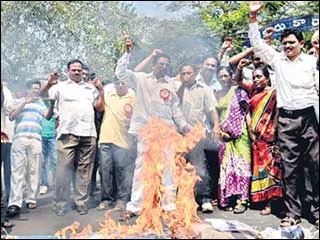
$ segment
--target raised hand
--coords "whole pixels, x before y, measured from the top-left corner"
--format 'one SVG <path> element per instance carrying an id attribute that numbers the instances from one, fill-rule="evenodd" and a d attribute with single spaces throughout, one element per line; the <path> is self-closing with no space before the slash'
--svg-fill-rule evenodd
<path id="1" fill-rule="evenodd" d="M 9 141 L 9 139 L 8 135 L 4 132 L 1 131 L 1 143 L 5 143 Z"/>
<path id="2" fill-rule="evenodd" d="M 273 27 L 269 27 L 265 29 L 264 39 L 271 39 L 273 34 L 275 31 L 275 29 Z"/>
<path id="3" fill-rule="evenodd" d="M 242 68 L 250 64 L 250 61 L 248 59 L 244 58 L 242 58 L 239 62 L 237 68 L 240 70 L 244 69 Z"/>
<path id="4" fill-rule="evenodd" d="M 134 44 L 134 42 L 128 38 L 126 38 L 125 45 L 127 53 L 130 53 L 132 51 Z"/>
<path id="5" fill-rule="evenodd" d="M 261 1 L 250 1 L 249 6 L 249 10 L 251 14 L 255 14 L 260 11 L 260 10 L 262 7 L 263 6 Z"/>
<path id="6" fill-rule="evenodd" d="M 57 84 L 59 76 L 60 75 L 56 72 L 52 73 L 51 73 L 48 78 L 48 84 L 49 86 L 53 86 L 53 85 Z"/>
<path id="7" fill-rule="evenodd" d="M 154 49 L 151 55 L 154 56 L 159 55 L 157 54 L 162 54 L 163 53 L 161 49 Z"/>

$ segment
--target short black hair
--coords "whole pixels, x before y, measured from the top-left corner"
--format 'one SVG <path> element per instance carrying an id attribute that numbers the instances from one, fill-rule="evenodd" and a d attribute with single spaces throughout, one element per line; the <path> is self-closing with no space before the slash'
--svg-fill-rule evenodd
<path id="1" fill-rule="evenodd" d="M 268 68 L 268 66 L 264 64 L 261 64 L 257 66 L 253 71 L 253 72 L 257 70 L 260 70 L 266 78 L 270 80 L 270 74 Z"/>
<path id="2" fill-rule="evenodd" d="M 94 73 L 90 73 L 89 76 L 89 80 L 94 80 L 96 77 L 96 73 L 92 72 Z"/>
<path id="3" fill-rule="evenodd" d="M 39 80 L 29 80 L 26 85 L 29 90 L 33 84 L 38 84 L 41 88 L 41 81 Z"/>
<path id="4" fill-rule="evenodd" d="M 89 73 L 89 68 L 86 64 L 82 64 L 82 69 L 88 71 Z"/>
<path id="5" fill-rule="evenodd" d="M 157 54 L 153 59 L 152 64 L 153 62 L 153 65 L 157 64 L 158 60 L 161 58 L 167 58 L 169 61 L 170 64 L 171 60 L 169 56 L 165 54 Z"/>
<path id="6" fill-rule="evenodd" d="M 219 72 L 223 70 L 226 70 L 228 73 L 231 79 L 233 74 L 234 73 L 232 69 L 228 66 L 219 66 L 216 72 L 216 76 L 218 77 Z"/>
<path id="7" fill-rule="evenodd" d="M 216 59 L 214 60 L 218 63 L 216 64 L 219 64 L 219 62 L 217 58 L 213 56 L 207 56 L 205 57 L 204 57 L 202 62 L 201 63 L 201 64 L 205 64 L 204 63 L 207 59 L 211 58 Z"/>
<path id="8" fill-rule="evenodd" d="M 82 63 L 83 62 L 78 59 L 73 59 L 69 61 L 67 65 L 68 71 L 70 69 L 70 65 L 74 64 L 75 63 L 79 63 L 83 69 L 84 64 Z"/>
<path id="9" fill-rule="evenodd" d="M 196 66 L 194 65 L 188 64 L 184 64 L 179 67 L 179 72 L 183 71 L 182 70 L 182 68 L 189 66 L 195 71 L 193 72 L 198 72 L 198 70 Z"/>
<path id="10" fill-rule="evenodd" d="M 281 43 L 284 37 L 285 38 L 292 34 L 293 35 L 297 38 L 299 42 L 303 41 L 304 40 L 302 32 L 296 29 L 291 29 L 293 28 L 289 29 L 283 30 L 285 31 L 281 34 L 280 39 Z"/>

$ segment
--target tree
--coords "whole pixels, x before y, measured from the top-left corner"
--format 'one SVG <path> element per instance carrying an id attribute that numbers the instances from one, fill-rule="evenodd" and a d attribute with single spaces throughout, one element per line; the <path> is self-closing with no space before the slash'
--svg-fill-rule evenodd
<path id="1" fill-rule="evenodd" d="M 114 66 L 119 53 L 126 33 L 138 39 L 143 33 L 146 23 L 137 17 L 132 4 L 119 1 L 113 1 L 93 2 L 85 1 L 81 2 L 77 1 L 23 1 L 17 2 L 1 1 L 1 72 L 2 78 L 14 85 L 14 88 L 21 88 L 21 82 L 35 78 L 38 73 L 47 73 L 58 70 L 63 74 L 65 72 L 66 64 L 71 58 L 78 58 L 82 60 L 92 68 L 100 78 L 105 78 L 112 79 Z"/>
<path id="2" fill-rule="evenodd" d="M 236 49 L 241 50 L 244 38 L 248 30 L 248 2 L 236 1 L 213 1 L 209 4 L 204 5 L 194 5 L 201 12 L 202 18 L 211 30 L 214 35 L 227 36 L 231 36 L 234 40 L 233 42 Z M 290 17 L 307 14 L 319 14 L 319 2 L 305 1 L 264 1 L 264 10 L 260 16 L 260 22 L 262 26 L 282 18 Z"/>

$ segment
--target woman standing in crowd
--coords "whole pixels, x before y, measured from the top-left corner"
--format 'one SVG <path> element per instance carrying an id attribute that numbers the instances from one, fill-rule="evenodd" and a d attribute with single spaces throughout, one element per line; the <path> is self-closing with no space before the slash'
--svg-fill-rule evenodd
<path id="1" fill-rule="evenodd" d="M 219 80 L 222 86 L 222 90 L 218 91 L 216 95 L 218 102 L 217 109 L 219 113 L 221 125 L 221 132 L 220 134 L 222 141 L 219 147 L 220 177 L 219 182 L 219 198 L 221 207 L 228 211 L 232 211 L 237 214 L 245 212 L 247 208 L 247 202 L 249 198 L 249 190 L 251 174 L 251 156 L 250 141 L 246 123 L 246 119 L 249 103 L 249 98 L 246 92 L 242 89 L 233 85 L 231 80 L 232 76 L 232 72 L 229 68 L 221 67 L 217 72 Z M 237 204 L 235 205 L 235 199 Z"/>
<path id="2" fill-rule="evenodd" d="M 249 134 L 252 141 L 253 166 L 251 186 L 251 201 L 255 203 L 264 203 L 264 207 L 261 212 L 262 215 L 269 215 L 271 212 L 271 204 L 272 200 L 282 197 L 282 193 L 281 180 L 282 176 L 280 168 L 280 161 L 281 159 L 279 149 L 275 142 L 276 140 L 276 128 L 278 115 L 278 111 L 276 107 L 276 90 L 270 87 L 270 83 L 269 72 L 266 66 L 262 65 L 258 66 L 253 72 L 253 83 L 247 81 L 242 78 L 242 69 L 247 63 L 247 59 L 242 59 L 238 65 L 235 78 L 239 85 L 241 87 L 247 90 L 251 98 L 250 101 L 250 121 Z"/>

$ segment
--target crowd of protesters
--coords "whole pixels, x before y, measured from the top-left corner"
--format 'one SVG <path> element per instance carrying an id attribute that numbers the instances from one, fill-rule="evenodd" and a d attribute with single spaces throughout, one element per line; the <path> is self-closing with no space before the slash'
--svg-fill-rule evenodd
<path id="1" fill-rule="evenodd" d="M 100 194 L 99 210 L 113 209 L 123 211 L 119 220 L 126 221 L 135 216 L 143 209 L 142 200 L 144 187 L 140 176 L 147 147 L 139 133 L 150 117 L 157 116 L 185 136 L 198 122 L 204 126 L 207 135 L 185 156 L 188 162 L 192 163 L 202 180 L 195 185 L 195 198 L 202 213 L 212 213 L 216 205 L 225 210 L 239 214 L 256 205 L 261 208 L 261 215 L 284 211 L 280 226 L 285 227 L 301 223 L 301 217 L 305 217 L 318 228 L 319 222 L 319 31 L 315 32 L 311 40 L 312 49 L 304 50 L 303 34 L 293 29 L 285 30 L 281 36 L 282 51 L 277 51 L 271 44 L 272 29 L 268 29 L 263 40 L 260 35 L 257 17 L 262 5 L 258 0 L 249 3 L 249 36 L 252 47 L 232 57 L 232 37 L 225 38 L 217 57 L 209 56 L 198 66 L 187 64 L 181 66 L 177 76 L 171 76 L 170 57 L 157 48 L 132 71 L 128 69 L 134 44 L 130 39 L 126 39 L 126 52 L 117 62 L 114 83 L 105 84 L 91 75 L 88 67 L 78 58 L 67 63 L 68 79 L 61 82 L 57 73 L 52 73 L 43 87 L 39 81 L 33 81 L 28 84 L 28 96 L 24 99 L 15 99 L 9 89 L 1 83 L 1 162 L 4 162 L 5 200 L 8 204 L 1 202 L 1 227 L 13 227 L 8 219 L 19 215 L 23 205 L 30 209 L 37 208 L 37 194 L 47 194 L 48 190 L 54 191 L 54 208 L 58 216 L 66 215 L 72 194 L 74 207 L 82 215 L 88 213 L 88 203 L 93 193 L 99 190 Z M 164 186 L 171 186 L 173 181 L 170 169 L 165 169 L 163 181 Z M 163 209 L 169 211 L 175 210 L 174 198 L 162 203 Z M 176 152 L 167 148 L 164 153 L 165 158 L 172 158 Z M 142 72 L 149 64 L 153 65 L 151 73 Z M 177 189 L 172 187 L 167 189 L 175 194 Z M 96 182 L 98 168 L 100 184 Z M 309 174 L 305 176 L 305 168 Z"/>

